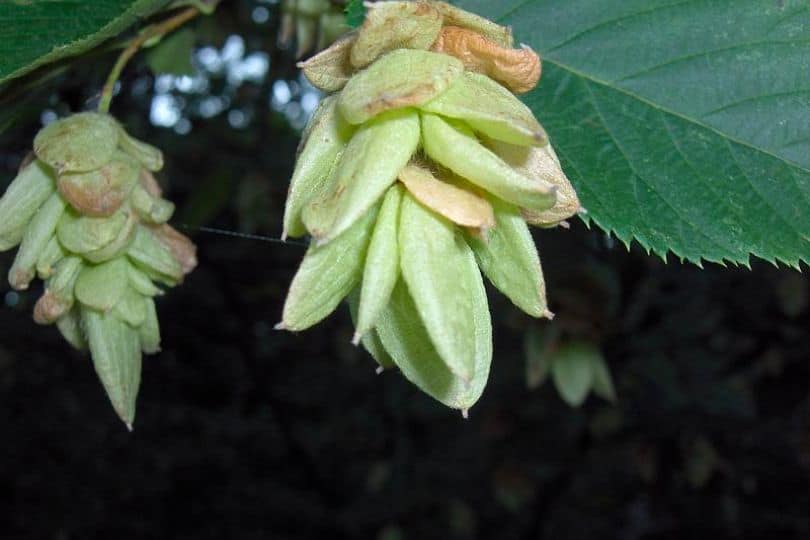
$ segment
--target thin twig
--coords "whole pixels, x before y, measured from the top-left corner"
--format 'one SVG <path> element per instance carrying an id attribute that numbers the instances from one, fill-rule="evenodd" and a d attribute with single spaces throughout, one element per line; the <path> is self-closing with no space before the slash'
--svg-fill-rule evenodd
<path id="1" fill-rule="evenodd" d="M 192 7 L 182 11 L 170 18 L 162 22 L 149 27 L 138 36 L 132 40 L 119 56 L 108 77 L 102 90 L 98 111 L 104 113 L 109 111 L 115 85 L 118 80 L 123 69 L 128 62 L 147 41 L 155 37 L 165 35 L 202 13 L 196 8 Z"/>

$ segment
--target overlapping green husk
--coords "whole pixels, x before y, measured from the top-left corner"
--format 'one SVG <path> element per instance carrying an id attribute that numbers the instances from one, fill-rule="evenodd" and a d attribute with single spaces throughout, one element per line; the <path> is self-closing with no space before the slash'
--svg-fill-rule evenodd
<path id="1" fill-rule="evenodd" d="M 510 90 L 483 73 L 464 70 L 476 65 L 497 66 L 497 63 L 452 56 L 463 44 L 444 43 L 445 50 L 433 45 L 445 26 L 477 34 L 476 54 L 491 48 L 498 58 L 513 45 L 510 30 L 445 3 L 427 0 L 378 2 L 369 6 L 364 26 L 301 66 L 312 83 L 331 94 L 313 119 L 300 152 L 287 203 L 285 234 L 298 237 L 308 233 L 315 239 L 291 285 L 280 328 L 303 330 L 331 314 L 340 299 L 348 296 L 356 329 L 354 343 L 362 343 L 383 369 L 394 366 L 423 391 L 448 406 L 466 411 L 479 399 L 488 378 L 492 350 L 490 321 L 482 274 L 529 316 L 550 318 L 540 259 L 526 222 L 553 227 L 579 210 L 576 194 L 566 178 L 539 122 Z M 520 66 L 516 73 L 540 73 L 538 65 Z M 497 80 L 515 80 L 515 73 L 509 73 Z M 531 61 L 537 57 L 532 53 L 521 56 Z"/>
<path id="2" fill-rule="evenodd" d="M 135 415 L 135 403 L 140 382 L 141 354 L 158 352 L 160 345 L 160 331 L 153 297 L 161 293 L 154 281 L 170 286 L 178 283 L 196 264 L 195 249 L 191 241 L 166 224 L 175 207 L 163 198 L 151 172 L 163 167 L 161 151 L 128 135 L 113 117 L 106 114 L 87 112 L 68 117 L 44 127 L 34 139 L 34 159 L 28 160 L 0 200 L 0 251 L 20 246 L 8 277 L 14 289 L 27 289 L 36 275 L 45 281 L 44 292 L 34 307 L 34 320 L 41 324 L 55 324 L 67 341 L 76 348 L 89 348 L 96 370 L 116 412 L 131 429 Z"/>

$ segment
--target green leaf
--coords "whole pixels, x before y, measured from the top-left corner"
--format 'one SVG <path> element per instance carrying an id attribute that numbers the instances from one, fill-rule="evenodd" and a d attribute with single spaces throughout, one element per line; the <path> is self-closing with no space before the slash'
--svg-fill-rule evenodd
<path id="1" fill-rule="evenodd" d="M 0 64 L 0 83 L 20 76 L 42 65 L 67 57 L 81 54 L 105 40 L 117 35 L 136 22 L 139 18 L 147 16 L 166 4 L 168 0 L 86 0 L 78 2 L 74 0 L 32 1 L 0 2 Z"/>
<path id="2" fill-rule="evenodd" d="M 352 28 L 356 28 L 361 25 L 365 17 L 365 13 L 366 9 L 364 4 L 364 0 L 349 0 L 345 8 L 346 23 Z"/>
<path id="3" fill-rule="evenodd" d="M 190 29 L 186 28 L 176 32 L 165 38 L 146 54 L 146 62 L 154 74 L 193 75 L 194 71 L 191 59 L 195 40 L 195 33 Z"/>
<path id="4" fill-rule="evenodd" d="M 524 98 L 547 130 L 591 220 L 626 243 L 635 238 L 646 249 L 663 256 L 670 251 L 684 260 L 748 263 L 749 254 L 795 266 L 810 259 L 810 14 L 805 0 L 755 0 L 674 2 L 670 0 L 547 0 L 542 2 L 461 0 L 456 4 L 513 27 L 518 41 L 536 48 L 545 62 L 540 86 Z"/>

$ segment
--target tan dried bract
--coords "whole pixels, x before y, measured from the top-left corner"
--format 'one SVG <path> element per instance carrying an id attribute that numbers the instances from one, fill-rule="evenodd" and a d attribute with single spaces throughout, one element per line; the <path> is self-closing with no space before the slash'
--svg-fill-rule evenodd
<path id="1" fill-rule="evenodd" d="M 398 178 L 405 186 L 414 198 L 429 208 L 453 222 L 461 226 L 484 231 L 495 226 L 494 212 L 490 203 L 484 198 L 478 196 L 471 192 L 439 179 L 426 166 L 412 162 L 401 171 Z"/>
<path id="2" fill-rule="evenodd" d="M 444 26 L 452 26 L 459 27 L 473 31 L 504 47 L 511 48 L 514 44 L 511 28 L 497 24 L 485 18 L 441 1 L 430 0 L 430 5 L 436 9 L 442 16 Z"/>
<path id="3" fill-rule="evenodd" d="M 149 228 L 152 233 L 163 245 L 167 247 L 174 257 L 180 264 L 184 274 L 188 274 L 196 267 L 198 263 L 195 244 L 186 236 L 167 224 L 157 226 L 150 226 Z"/>
<path id="4" fill-rule="evenodd" d="M 162 189 L 152 173 L 146 169 L 140 169 L 139 181 L 142 187 L 151 195 L 155 197 L 161 197 L 163 193 Z"/>
<path id="5" fill-rule="evenodd" d="M 127 198 L 139 173 L 137 168 L 130 164 L 119 161 L 113 161 L 98 169 L 87 173 L 65 173 L 60 175 L 57 180 L 58 191 L 72 207 L 84 215 L 95 217 L 108 217 L 116 212 Z"/>
<path id="6" fill-rule="evenodd" d="M 432 50 L 453 56 L 461 60 L 467 70 L 481 73 L 497 81 L 515 93 L 524 93 L 533 89 L 537 84 L 541 75 L 541 62 L 539 56 L 529 47 L 524 45 L 520 50 L 504 47 L 474 31 L 456 26 L 445 26 L 441 31 L 436 41 L 432 46 Z"/>
<path id="7" fill-rule="evenodd" d="M 340 39 L 318 54 L 297 65 L 312 85 L 326 92 L 334 92 L 342 89 L 351 77 L 354 71 L 350 61 L 350 54 L 357 35 L 351 34 Z"/>
<path id="8" fill-rule="evenodd" d="M 442 24 L 442 16 L 435 8 L 423 1 L 386 1 L 371 5 L 367 12 L 365 20 L 357 35 L 357 40 L 351 51 L 351 62 L 354 67 L 361 68 L 369 65 L 385 53 L 398 49 L 408 49 L 427 50 L 436 39 Z"/>
<path id="9" fill-rule="evenodd" d="M 66 302 L 58 297 L 51 290 L 46 290 L 36 303 L 33 312 L 33 319 L 37 324 L 46 325 L 52 324 L 65 315 L 72 305 L 72 302 Z"/>
<path id="10" fill-rule="evenodd" d="M 541 212 L 525 209 L 521 211 L 524 218 L 530 224 L 542 227 L 551 227 L 559 225 L 582 210 L 575 190 L 563 171 L 558 158 L 550 144 L 540 147 L 523 147 L 492 140 L 487 140 L 487 146 L 500 157 L 517 171 L 529 178 L 535 179 L 553 184 L 557 189 L 557 195 L 554 207 Z"/>

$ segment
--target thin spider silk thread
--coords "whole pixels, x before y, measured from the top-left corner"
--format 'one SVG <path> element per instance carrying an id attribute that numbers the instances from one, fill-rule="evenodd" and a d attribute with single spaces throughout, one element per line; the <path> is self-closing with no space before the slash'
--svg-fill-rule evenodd
<path id="1" fill-rule="evenodd" d="M 229 230 L 202 226 L 198 227 L 191 226 L 184 224 L 178 225 L 186 231 L 195 232 L 201 232 L 244 239 L 274 243 L 307 247 L 308 243 L 299 241 L 283 240 L 273 237 L 245 233 Z"/>

